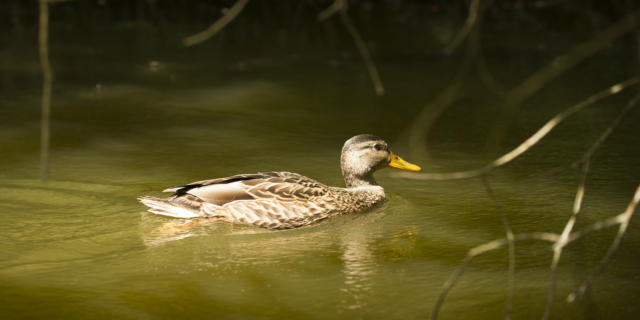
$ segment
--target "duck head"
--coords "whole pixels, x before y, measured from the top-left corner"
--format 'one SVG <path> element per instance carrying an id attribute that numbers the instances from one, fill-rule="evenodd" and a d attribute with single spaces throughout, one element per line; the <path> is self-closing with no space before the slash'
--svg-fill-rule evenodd
<path id="1" fill-rule="evenodd" d="M 362 134 L 353 137 L 346 141 L 342 149 L 341 156 L 341 168 L 347 187 L 354 187 L 377 184 L 373 177 L 373 173 L 377 170 L 388 167 L 411 171 L 421 171 L 420 167 L 414 164 L 407 162 L 398 156 L 392 153 L 389 148 L 388 143 L 379 137 L 367 134 Z"/>

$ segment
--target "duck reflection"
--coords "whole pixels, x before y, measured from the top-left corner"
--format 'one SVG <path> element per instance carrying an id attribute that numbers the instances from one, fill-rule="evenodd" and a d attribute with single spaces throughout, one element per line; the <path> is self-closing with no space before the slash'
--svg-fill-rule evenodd
<path id="1" fill-rule="evenodd" d="M 367 298 L 373 290 L 372 278 L 376 272 L 376 263 L 370 245 L 371 240 L 366 228 L 362 229 L 353 228 L 350 232 L 344 233 L 341 239 L 343 268 L 342 272 L 344 277 L 344 286 L 341 290 L 347 295 L 341 302 L 340 307 L 346 309 L 360 309 L 367 306 Z"/>
<path id="2" fill-rule="evenodd" d="M 339 312 L 348 312 L 362 309 L 371 305 L 371 300 L 375 295 L 373 281 L 380 270 L 374 251 L 375 241 L 382 233 L 382 224 L 376 221 L 385 215 L 385 209 L 380 209 L 366 214 L 336 217 L 322 224 L 306 228 L 282 231 L 272 231 L 212 220 L 196 220 L 190 221 L 174 220 L 158 225 L 157 217 L 147 217 L 147 231 L 142 239 L 149 248 L 186 238 L 204 236 L 213 237 L 216 241 L 199 241 L 197 257 L 197 261 L 225 261 L 234 265 L 249 263 L 266 263 L 270 264 L 302 259 L 306 256 L 335 251 L 338 244 L 338 254 L 341 264 L 339 271 L 342 275 L 342 280 L 338 287 L 336 306 Z"/>

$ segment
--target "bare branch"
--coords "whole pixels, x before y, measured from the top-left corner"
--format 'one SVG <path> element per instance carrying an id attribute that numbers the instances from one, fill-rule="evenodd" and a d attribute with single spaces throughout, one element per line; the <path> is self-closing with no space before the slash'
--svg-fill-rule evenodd
<path id="1" fill-rule="evenodd" d="M 581 176 L 581 181 L 576 192 L 572 214 L 565 226 L 560 237 L 553 247 L 553 256 L 551 266 L 551 276 L 549 292 L 545 309 L 542 319 L 547 319 L 550 315 L 554 300 L 555 300 L 555 294 L 557 283 L 557 269 L 563 249 L 569 242 L 569 237 L 571 233 L 581 206 L 584 195 L 587 174 L 590 162 L 588 160 L 583 167 L 583 172 Z"/>
<path id="2" fill-rule="evenodd" d="M 603 267 L 617 249 L 621 239 L 625 232 L 631 218 L 640 199 L 640 184 L 636 190 L 634 195 L 626 210 L 622 213 L 618 215 L 595 223 L 579 231 L 571 233 L 568 237 L 567 243 L 572 242 L 591 232 L 598 231 L 616 225 L 620 225 L 618 233 L 597 271 L 591 279 L 601 272 Z M 447 280 L 444 285 L 440 295 L 435 304 L 430 318 L 433 320 L 437 319 L 439 311 L 448 293 L 452 288 L 474 258 L 482 254 L 502 248 L 509 244 L 510 240 L 506 238 L 496 239 L 477 246 L 470 249 L 467 255 L 461 263 Z M 550 242 L 555 246 L 562 240 L 562 236 L 554 233 L 542 232 L 532 232 L 530 233 L 515 234 L 513 237 L 513 242 L 536 240 Z M 587 289 L 590 282 L 586 281 L 579 289 L 583 293 Z M 568 297 L 568 301 L 573 301 L 577 294 L 573 294 Z"/>
<path id="3" fill-rule="evenodd" d="M 207 40 L 212 37 L 218 32 L 223 29 L 226 25 L 235 19 L 237 15 L 241 12 L 249 0 L 238 0 L 232 7 L 225 12 L 223 16 L 216 21 L 208 28 L 194 35 L 187 37 L 183 40 L 183 44 L 188 47 L 199 44 Z"/>
<path id="4" fill-rule="evenodd" d="M 571 216 L 566 224 L 559 240 L 554 246 L 554 253 L 551 268 L 551 284 L 543 319 L 548 319 L 555 299 L 555 294 L 557 274 L 557 268 L 563 249 L 569 242 L 569 237 L 581 208 L 582 201 L 584 197 L 586 179 L 590 164 L 591 157 L 604 141 L 608 138 L 624 117 L 637 103 L 640 98 L 640 94 L 631 100 L 618 116 L 596 141 L 585 154 L 580 161 L 582 170 L 581 181 L 578 187 L 574 201 L 573 212 Z M 586 289 L 586 286 L 581 291 L 583 294 Z"/>
<path id="5" fill-rule="evenodd" d="M 449 180 L 464 179 L 482 176 L 503 165 L 513 160 L 524 153 L 536 144 L 550 132 L 554 127 L 567 118 L 575 113 L 592 104 L 609 96 L 616 94 L 625 89 L 640 82 L 640 76 L 637 76 L 616 84 L 604 90 L 590 96 L 588 98 L 556 115 L 531 136 L 514 149 L 481 168 L 465 171 L 446 173 L 395 173 L 392 175 L 409 179 L 424 180 Z"/>
<path id="6" fill-rule="evenodd" d="M 475 247 L 469 250 L 467 255 L 456 269 L 446 281 L 431 314 L 430 319 L 434 320 L 437 319 L 439 311 L 448 293 L 453 287 L 459 278 L 464 272 L 473 259 L 479 255 L 502 248 L 510 242 L 507 238 L 502 238 L 491 241 Z M 555 242 L 558 238 L 558 234 L 535 232 L 533 233 L 527 233 L 516 235 L 514 236 L 513 241 L 537 240 L 542 241 Z"/>
<path id="7" fill-rule="evenodd" d="M 576 299 L 580 299 L 590 287 L 592 282 L 604 269 L 604 268 L 617 250 L 624 235 L 637 205 L 640 200 L 640 184 L 637 188 L 633 198 L 624 212 L 615 217 L 615 221 L 619 224 L 619 229 L 613 241 L 602 260 L 600 262 L 594 273 L 585 280 L 576 291 L 568 295 L 567 300 L 568 302 L 572 302 Z M 594 227 L 593 230 L 606 227 L 606 225 L 602 223 L 602 227 Z"/>
<path id="8" fill-rule="evenodd" d="M 640 94 L 632 99 L 613 122 L 598 139 L 585 155 L 585 162 L 582 168 L 583 174 L 574 201 L 573 212 L 561 235 L 550 236 L 551 234 L 547 234 L 548 240 L 556 237 L 553 248 L 554 253 L 551 265 L 551 282 L 543 319 L 548 319 L 555 297 L 555 292 L 557 281 L 557 268 L 564 247 L 573 241 L 585 234 L 619 224 L 621 229 L 602 262 L 599 269 L 604 267 L 619 245 L 620 239 L 624 233 L 623 224 L 628 224 L 620 215 L 597 223 L 577 233 L 571 233 L 581 207 L 584 194 L 586 178 L 589 168 L 589 160 L 595 151 L 613 131 L 625 116 L 637 103 L 640 98 Z M 516 262 L 511 260 L 515 251 L 513 243 L 516 239 L 521 239 L 522 235 L 513 235 L 502 212 L 501 213 L 507 236 L 497 242 L 491 242 L 473 249 L 478 254 L 507 245 L 509 246 L 509 295 L 512 295 L 511 288 L 513 279 L 511 267 Z M 594 102 L 610 94 L 614 94 L 638 81 L 638 78 L 634 78 L 613 86 L 606 90 L 594 95 L 559 114 L 546 124 L 552 123 L 556 119 L 555 125 L 573 113 Z M 496 203 L 485 174 L 482 178 L 490 198 Z M 590 282 L 586 281 L 577 292 L 578 297 L 582 296 L 588 287 Z M 512 297 L 508 295 L 506 318 L 510 317 L 510 307 L 509 302 Z M 635 206 L 633 201 L 626 210 L 628 216 Z M 453 286 L 454 281 L 448 281 L 448 285 Z M 447 174 L 440 174 L 441 178 Z M 454 274 L 460 272 L 455 270 Z M 475 170 L 479 174 L 480 170 Z M 446 291 L 450 291 L 450 286 Z"/>

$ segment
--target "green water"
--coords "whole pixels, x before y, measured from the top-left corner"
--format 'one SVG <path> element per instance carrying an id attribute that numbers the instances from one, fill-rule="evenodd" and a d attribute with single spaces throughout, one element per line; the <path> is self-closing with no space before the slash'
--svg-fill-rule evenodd
<path id="1" fill-rule="evenodd" d="M 408 319 L 428 317 L 445 282 L 471 247 L 505 236 L 500 218 L 479 179 L 433 182 L 395 178 L 389 168 L 376 174 L 389 196 L 385 206 L 370 213 L 339 217 L 299 230 L 277 231 L 220 223 L 171 234 L 161 231 L 180 222 L 148 213 L 135 197 L 160 194 L 161 189 L 197 180 L 259 171 L 284 170 L 297 172 L 331 185 L 342 185 L 338 160 L 341 143 L 354 134 L 371 133 L 387 138 L 395 153 L 433 173 L 476 168 L 494 156 L 486 152 L 484 142 L 500 103 L 477 81 L 470 81 L 465 97 L 448 109 L 430 131 L 428 156 L 416 155 L 407 145 L 406 130 L 422 107 L 444 88 L 458 60 L 387 59 L 379 64 L 388 95 L 376 98 L 358 56 L 336 61 L 323 57 L 268 57 L 263 59 L 214 61 L 201 57 L 177 56 L 160 61 L 158 70 L 148 68 L 152 58 L 97 60 L 96 55 L 61 46 L 63 53 L 52 64 L 57 77 L 53 84 L 49 181 L 39 179 L 40 81 L 37 62 L 29 58 L 7 57 L 25 63 L 5 69 L 13 78 L 4 84 L 0 105 L 0 313 L 3 318 L 113 318 L 136 319 L 177 318 L 321 318 Z M 515 233 L 534 231 L 560 232 L 570 214 L 580 173 L 571 166 L 616 116 L 630 96 L 625 94 L 602 101 L 563 123 L 539 145 L 513 163 L 495 171 L 488 180 Z M 640 287 L 638 222 L 633 220 L 620 248 L 584 299 L 568 305 L 564 298 L 594 270 L 613 238 L 614 228 L 590 235 L 568 247 L 561 260 L 553 319 L 632 318 L 639 312 Z M 632 111 L 593 159 L 584 205 L 576 229 L 624 211 L 640 179 L 637 160 L 640 137 L 637 126 L 640 114 Z M 477 258 L 450 293 L 441 310 L 442 319 L 502 318 L 504 314 L 507 289 L 507 250 L 499 250 Z M 557 112 L 620 80 L 623 73 L 600 74 L 607 57 L 599 65 L 582 67 L 522 106 L 498 152 L 504 152 L 517 145 Z M 513 318 L 541 318 L 547 300 L 552 252 L 548 243 L 526 242 L 517 244 Z M 492 61 L 498 73 L 506 75 L 522 63 L 516 59 L 510 62 Z"/>

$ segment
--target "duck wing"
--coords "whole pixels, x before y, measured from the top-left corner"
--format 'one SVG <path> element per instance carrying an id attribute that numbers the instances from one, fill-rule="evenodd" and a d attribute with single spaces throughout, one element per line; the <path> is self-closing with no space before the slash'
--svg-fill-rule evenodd
<path id="1" fill-rule="evenodd" d="M 250 186 L 247 192 L 257 199 L 274 199 L 282 201 L 308 201 L 314 198 L 326 195 L 331 188 L 314 180 L 296 173 L 284 172 L 269 172 L 270 177 L 262 179 L 255 179 L 243 181 L 244 185 Z"/>
<path id="2" fill-rule="evenodd" d="M 174 192 L 173 199 L 186 198 L 194 196 L 206 202 L 218 205 L 223 205 L 232 201 L 241 200 L 273 199 L 283 201 L 303 201 L 324 195 L 330 190 L 327 186 L 307 177 L 295 173 L 285 172 L 264 172 L 266 173 L 244 174 L 236 175 L 228 177 L 198 181 L 164 190 L 164 192 Z"/>

